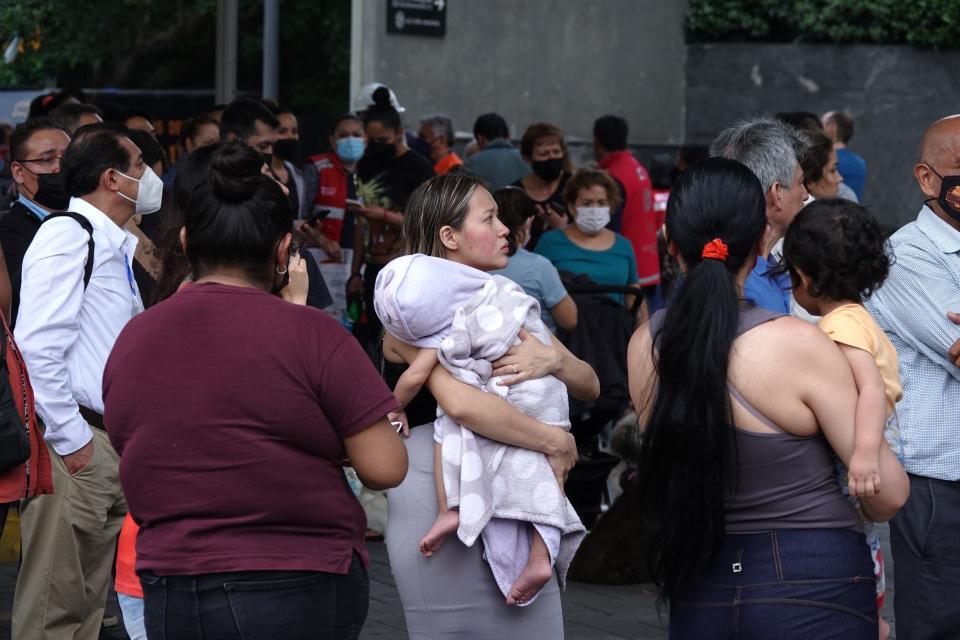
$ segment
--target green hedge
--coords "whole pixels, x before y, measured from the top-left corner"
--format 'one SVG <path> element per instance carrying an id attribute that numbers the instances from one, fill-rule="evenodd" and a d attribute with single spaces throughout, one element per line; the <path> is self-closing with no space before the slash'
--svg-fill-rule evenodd
<path id="1" fill-rule="evenodd" d="M 690 0 L 685 26 L 688 42 L 786 42 L 902 44 L 934 48 L 960 48 L 960 0 Z"/>

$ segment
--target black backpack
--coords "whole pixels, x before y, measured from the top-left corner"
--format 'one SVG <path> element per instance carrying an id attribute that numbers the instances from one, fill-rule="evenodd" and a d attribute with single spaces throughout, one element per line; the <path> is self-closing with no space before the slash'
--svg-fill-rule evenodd
<path id="1" fill-rule="evenodd" d="M 87 260 L 85 264 L 83 282 L 85 290 L 88 286 L 92 273 L 94 262 L 95 243 L 93 237 L 93 229 L 92 225 L 86 217 L 76 212 L 65 211 L 50 214 L 44 219 L 43 224 L 54 218 L 67 217 L 73 219 L 89 234 Z"/>
<path id="2" fill-rule="evenodd" d="M 22 357 L 5 322 L 0 321 L 0 473 L 13 469 L 27 461 L 31 453 L 29 430 L 36 427 L 36 417 L 32 390 Z M 57 212 L 46 217 L 44 222 L 59 217 L 70 217 L 80 224 L 89 234 L 87 261 L 84 270 L 84 289 L 88 284 L 92 274 L 95 246 L 92 226 L 88 219 L 76 212 Z"/>

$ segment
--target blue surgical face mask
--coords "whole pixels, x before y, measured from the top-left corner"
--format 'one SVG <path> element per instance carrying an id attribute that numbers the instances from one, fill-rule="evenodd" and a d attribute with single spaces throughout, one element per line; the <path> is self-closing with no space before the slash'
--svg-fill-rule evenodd
<path id="1" fill-rule="evenodd" d="M 338 140 L 336 144 L 336 155 L 345 163 L 352 164 L 360 160 L 364 153 L 365 147 L 364 141 L 362 137 L 349 136 Z"/>
<path id="2" fill-rule="evenodd" d="M 41 221 L 42 221 L 48 216 L 50 212 L 46 210 L 26 197 L 21 195 L 18 199 L 18 202 L 30 211 Z"/>

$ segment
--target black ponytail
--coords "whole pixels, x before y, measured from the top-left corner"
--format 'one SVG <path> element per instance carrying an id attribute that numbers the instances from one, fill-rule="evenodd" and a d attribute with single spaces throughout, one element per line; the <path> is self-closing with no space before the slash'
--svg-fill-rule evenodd
<path id="1" fill-rule="evenodd" d="M 215 268 L 232 267 L 243 269 L 253 281 L 268 285 L 273 281 L 276 247 L 283 237 L 291 231 L 294 218 L 288 199 L 274 179 L 264 174 L 264 156 L 238 140 L 221 145 L 211 152 L 206 180 L 192 191 L 184 220 L 188 240 L 186 252 L 196 280 Z"/>
<path id="2" fill-rule="evenodd" d="M 384 127 L 398 132 L 402 127 L 402 124 L 400 116 L 396 109 L 391 105 L 390 92 L 388 88 L 381 86 L 374 91 L 372 97 L 374 103 L 366 112 L 364 118 L 364 124 L 365 126 L 371 122 L 378 122 Z"/>
<path id="3" fill-rule="evenodd" d="M 735 277 L 747 261 L 754 259 L 766 225 L 764 196 L 758 178 L 742 164 L 729 159 L 711 158 L 689 167 L 671 193 L 666 218 L 668 239 L 676 245 L 687 271 L 665 314 L 661 329 L 654 336 L 654 358 L 657 374 L 657 389 L 645 433 L 639 470 L 641 512 L 649 545 L 648 562 L 650 573 L 660 592 L 660 602 L 673 602 L 683 584 L 694 577 L 719 548 L 724 536 L 726 502 L 736 489 L 737 453 L 730 398 L 727 387 L 729 354 L 738 329 L 740 298 Z M 728 250 L 725 258 L 704 258 L 704 247 L 718 238 Z"/>

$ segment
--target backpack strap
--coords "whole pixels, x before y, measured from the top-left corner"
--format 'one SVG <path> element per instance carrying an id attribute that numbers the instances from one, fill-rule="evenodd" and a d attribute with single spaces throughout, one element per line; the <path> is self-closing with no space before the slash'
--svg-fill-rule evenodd
<path id="1" fill-rule="evenodd" d="M 69 211 L 60 212 L 52 213 L 45 218 L 43 224 L 54 218 L 67 217 L 73 219 L 89 234 L 88 247 L 88 254 L 84 269 L 84 275 L 83 280 L 84 290 L 88 285 L 93 272 L 95 244 L 93 237 L 93 227 L 89 220 L 81 214 Z"/>

